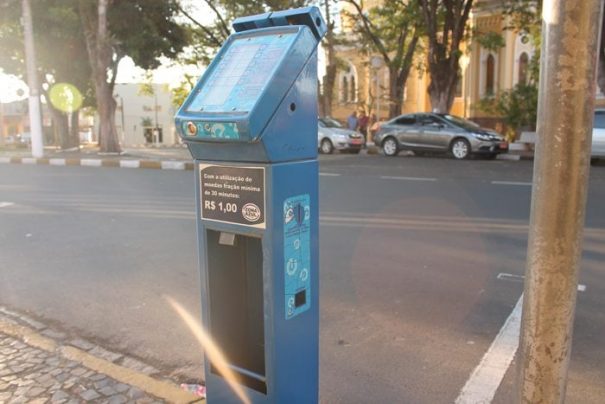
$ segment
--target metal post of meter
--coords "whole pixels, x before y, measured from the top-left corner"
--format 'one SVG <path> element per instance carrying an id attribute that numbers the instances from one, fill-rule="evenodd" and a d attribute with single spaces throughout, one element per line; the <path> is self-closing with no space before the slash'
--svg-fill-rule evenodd
<path id="1" fill-rule="evenodd" d="M 581 252 L 589 169 L 590 150 L 596 83 L 597 44 L 603 0 L 545 0 L 543 7 L 543 34 L 537 130 L 538 138 L 535 160 L 522 325 L 517 400 L 523 403 L 561 403 L 565 400 L 567 374 L 570 357 L 573 323 L 576 304 L 578 274 Z"/>
<path id="2" fill-rule="evenodd" d="M 33 32 L 33 27 L 31 9 L 29 0 L 22 0 L 22 6 L 25 48 L 28 86 L 29 88 L 29 113 L 32 153 L 33 157 L 43 157 L 43 142 L 41 116 L 40 93 L 36 69 L 36 62 Z"/>

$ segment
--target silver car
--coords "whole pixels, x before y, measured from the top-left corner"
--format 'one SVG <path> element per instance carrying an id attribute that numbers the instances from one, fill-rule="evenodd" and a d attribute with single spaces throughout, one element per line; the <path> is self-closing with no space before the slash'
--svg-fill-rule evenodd
<path id="1" fill-rule="evenodd" d="M 359 153 L 364 143 L 364 138 L 360 133 L 343 127 L 339 122 L 331 118 L 324 117 L 318 119 L 318 148 L 321 153 L 326 154 L 331 154 L 335 150 L 352 152 L 353 153 Z"/>
<path id="2" fill-rule="evenodd" d="M 482 128 L 475 123 L 453 115 L 432 113 L 417 113 L 415 114 L 401 115 L 385 123 L 381 124 L 374 138 L 375 144 L 381 147 L 386 156 L 395 156 L 402 150 L 409 150 L 420 153 L 425 152 L 449 152 L 455 159 L 466 159 L 472 154 L 481 154 L 489 158 L 495 158 L 498 154 L 508 152 L 508 144 L 502 136 L 493 130 Z"/>
<path id="3" fill-rule="evenodd" d="M 601 159 L 605 159 L 605 109 L 596 109 L 595 112 L 593 128 L 592 137 L 592 141 L 591 158 L 594 160 Z"/>

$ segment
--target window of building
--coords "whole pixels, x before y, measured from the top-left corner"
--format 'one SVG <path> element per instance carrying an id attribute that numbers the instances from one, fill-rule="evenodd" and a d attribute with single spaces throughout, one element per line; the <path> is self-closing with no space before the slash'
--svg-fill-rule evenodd
<path id="1" fill-rule="evenodd" d="M 494 56 L 490 54 L 486 60 L 486 73 L 485 90 L 485 94 L 489 96 L 490 95 L 494 95 L 495 81 L 495 60 Z"/>
<path id="2" fill-rule="evenodd" d="M 345 75 L 343 78 L 342 76 L 341 95 L 341 102 L 345 102 L 344 103 L 348 102 L 349 90 L 348 79 Z"/>
<path id="3" fill-rule="evenodd" d="M 339 94 L 340 92 L 340 103 L 349 103 L 357 101 L 357 76 L 355 67 L 350 63 L 348 69 L 341 71 L 340 70 L 338 83 L 340 83 Z"/>
<path id="4" fill-rule="evenodd" d="M 528 80 L 528 74 L 529 58 L 528 53 L 524 52 L 520 55 L 519 59 L 518 74 L 518 82 L 523 84 L 527 84 Z"/>

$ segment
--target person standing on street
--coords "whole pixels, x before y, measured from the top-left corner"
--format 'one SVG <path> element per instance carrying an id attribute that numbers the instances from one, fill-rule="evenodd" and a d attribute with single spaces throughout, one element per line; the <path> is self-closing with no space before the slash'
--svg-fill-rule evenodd
<path id="1" fill-rule="evenodd" d="M 366 114 L 364 110 L 363 109 L 360 113 L 358 120 L 357 127 L 358 131 L 363 135 L 364 139 L 364 145 L 366 144 L 367 140 L 367 133 L 369 118 Z"/>
<path id="2" fill-rule="evenodd" d="M 353 111 L 349 117 L 347 119 L 347 125 L 350 130 L 356 130 L 358 125 L 357 112 L 355 111 Z"/>

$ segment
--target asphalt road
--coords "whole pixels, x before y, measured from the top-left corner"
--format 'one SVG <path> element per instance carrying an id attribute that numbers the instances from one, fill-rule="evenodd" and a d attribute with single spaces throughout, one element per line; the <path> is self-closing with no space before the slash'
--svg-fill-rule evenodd
<path id="1" fill-rule="evenodd" d="M 322 402 L 441 403 L 453 402 L 507 320 L 522 293 L 531 189 L 532 161 L 456 161 L 440 158 L 335 155 L 320 158 L 321 394 Z M 200 316 L 192 172 L 135 169 L 1 165 L 0 170 L 0 304 L 29 313 L 77 335 L 94 340 L 113 350 L 129 352 L 181 378 L 201 376 L 201 350 L 163 297 L 170 296 Z M 605 395 L 605 349 L 601 343 L 605 330 L 605 167 L 592 167 L 580 283 L 587 288 L 579 293 L 568 394 L 568 402 L 599 403 Z M 510 402 L 514 388 L 514 364 L 506 374 L 493 402 Z"/>

